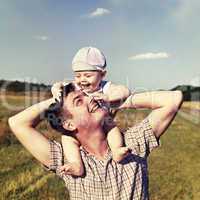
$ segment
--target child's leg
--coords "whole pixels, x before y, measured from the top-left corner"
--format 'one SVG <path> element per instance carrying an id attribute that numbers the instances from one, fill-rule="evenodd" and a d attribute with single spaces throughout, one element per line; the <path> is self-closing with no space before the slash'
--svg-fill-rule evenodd
<path id="1" fill-rule="evenodd" d="M 62 142 L 64 153 L 65 159 L 66 157 L 67 162 L 62 168 L 62 170 L 66 172 L 68 174 L 72 175 L 79 176 L 83 175 L 84 171 L 84 168 L 80 153 L 79 144 L 79 142 L 75 139 L 73 137 L 69 136 L 62 135 Z"/>
<path id="2" fill-rule="evenodd" d="M 123 147 L 123 138 L 120 131 L 118 127 L 115 126 L 114 128 L 110 129 L 110 131 L 108 133 L 107 137 L 109 146 L 110 146 L 112 152 L 113 158 L 114 160 L 118 162 L 122 160 L 128 153 L 129 149 L 128 147 Z"/>

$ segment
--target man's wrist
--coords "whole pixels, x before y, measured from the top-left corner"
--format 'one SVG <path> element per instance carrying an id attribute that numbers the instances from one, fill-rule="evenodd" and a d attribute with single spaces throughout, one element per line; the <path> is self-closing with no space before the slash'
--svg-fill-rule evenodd
<path id="1" fill-rule="evenodd" d="M 34 106 L 38 106 L 38 108 L 40 111 L 41 112 L 42 112 L 48 109 L 51 104 L 56 102 L 54 98 L 53 97 L 51 98 L 41 102 Z"/>
<path id="2" fill-rule="evenodd" d="M 53 98 L 48 99 L 46 103 L 48 104 L 46 105 L 51 105 L 52 103 L 56 103 L 56 99 L 52 97 Z"/>

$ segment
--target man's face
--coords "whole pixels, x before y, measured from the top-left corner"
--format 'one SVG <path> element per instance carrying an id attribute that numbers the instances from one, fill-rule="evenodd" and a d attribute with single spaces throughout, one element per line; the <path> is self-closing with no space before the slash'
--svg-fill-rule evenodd
<path id="1" fill-rule="evenodd" d="M 84 129 L 87 128 L 101 126 L 101 123 L 107 113 L 107 112 L 105 109 L 101 108 L 97 101 L 96 101 L 92 98 L 87 96 L 84 92 L 80 91 L 76 91 L 69 93 L 67 97 L 65 97 L 63 106 L 67 108 L 67 110 L 71 113 L 73 122 L 75 125 L 77 129 L 84 128 Z"/>
<path id="2" fill-rule="evenodd" d="M 104 78 L 104 73 L 99 71 L 81 71 L 79 72 L 75 72 L 75 81 L 77 85 L 86 92 L 91 93 L 89 92 L 93 92 L 99 89 L 99 85 L 102 80 L 103 76 Z"/>

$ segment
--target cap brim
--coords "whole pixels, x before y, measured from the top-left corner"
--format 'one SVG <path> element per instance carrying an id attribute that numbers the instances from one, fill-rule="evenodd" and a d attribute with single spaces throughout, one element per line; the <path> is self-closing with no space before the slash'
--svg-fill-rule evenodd
<path id="1" fill-rule="evenodd" d="M 90 65 L 82 63 L 76 63 L 72 64 L 72 66 L 73 71 L 76 71 L 74 72 L 79 71 L 104 71 L 104 68 L 102 67 Z"/>

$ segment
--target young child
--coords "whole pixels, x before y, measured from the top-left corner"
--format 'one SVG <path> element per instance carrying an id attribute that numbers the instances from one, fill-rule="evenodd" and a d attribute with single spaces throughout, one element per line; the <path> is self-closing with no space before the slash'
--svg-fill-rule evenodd
<path id="1" fill-rule="evenodd" d="M 104 81 L 103 79 L 106 73 L 105 69 L 106 67 L 106 61 L 105 57 L 101 51 L 96 48 L 92 47 L 84 47 L 78 51 L 74 58 L 72 62 L 72 68 L 75 74 L 74 83 L 77 90 L 83 90 L 86 94 L 103 103 L 106 107 L 111 106 L 119 105 L 130 95 L 130 91 L 124 86 L 120 85 L 116 85 L 108 81 Z M 64 153 L 67 163 L 63 165 L 62 170 L 69 174 L 77 176 L 81 176 L 84 172 L 84 168 L 79 149 L 79 142 L 74 138 L 70 136 L 62 135 L 62 142 Z M 107 136 L 108 143 L 112 153 L 113 159 L 117 162 L 121 161 L 128 153 L 128 148 L 123 146 L 123 138 L 119 130 L 116 126 L 110 129 Z M 52 93 L 55 98 L 59 99 L 61 88 L 65 83 L 61 83 L 54 84 L 52 88 Z"/>

